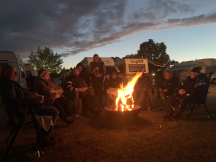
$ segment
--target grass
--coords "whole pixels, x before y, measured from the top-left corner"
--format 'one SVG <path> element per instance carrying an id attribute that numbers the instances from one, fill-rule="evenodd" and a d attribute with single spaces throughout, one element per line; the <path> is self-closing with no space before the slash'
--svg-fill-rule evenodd
<path id="1" fill-rule="evenodd" d="M 142 111 L 139 115 L 138 120 L 130 124 L 121 125 L 117 123 L 111 126 L 105 112 L 98 118 L 81 118 L 70 126 L 66 126 L 61 120 L 58 120 L 52 135 L 55 137 L 57 144 L 53 147 L 46 148 L 44 157 L 37 160 L 42 162 L 46 161 L 120 161 L 178 161 L 216 161 L 216 156 L 215 152 L 216 148 L 216 133 L 215 129 L 216 121 L 216 111 L 214 108 L 216 95 L 214 92 L 216 89 L 216 85 L 211 85 L 207 103 L 212 118 L 207 118 L 207 115 L 203 106 L 199 107 L 204 111 L 195 112 L 189 122 L 186 118 L 189 112 L 187 111 L 183 113 L 180 120 L 172 122 L 166 121 L 161 117 L 165 114 L 164 110 L 150 111 Z M 6 161 L 27 161 L 26 154 L 35 141 L 35 132 L 32 128 L 32 124 L 25 124 L 19 133 L 17 138 Z M 9 128 L 5 127 L 6 121 L 5 113 L 1 111 L 0 116 L 0 124 L 1 130 L 0 143 L 3 143 L 9 132 Z M 2 156 L 7 145 L 0 145 L 0 156 Z"/>

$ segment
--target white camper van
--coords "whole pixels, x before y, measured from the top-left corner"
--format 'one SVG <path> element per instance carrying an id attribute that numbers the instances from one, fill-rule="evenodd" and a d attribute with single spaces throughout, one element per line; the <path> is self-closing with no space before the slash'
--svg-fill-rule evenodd
<path id="1" fill-rule="evenodd" d="M 108 57 L 100 57 L 102 61 L 103 61 L 105 66 L 106 66 L 106 74 L 110 74 L 110 75 L 114 72 L 120 72 L 119 70 L 115 65 L 115 63 L 112 58 Z M 86 57 L 79 63 L 83 63 L 81 64 L 86 68 L 89 66 L 90 62 L 91 62 L 93 61 L 93 57 Z"/>
<path id="2" fill-rule="evenodd" d="M 24 65 L 20 57 L 14 53 L 10 51 L 0 51 L 0 75 L 1 73 L 1 68 L 6 65 L 11 65 L 15 67 L 16 67 L 18 75 L 17 76 L 17 80 L 16 80 L 21 86 L 25 88 L 26 87 L 25 74 Z"/>
<path id="3" fill-rule="evenodd" d="M 142 71 L 145 73 L 149 73 L 148 62 L 148 60 L 146 59 L 127 58 L 125 58 L 120 60 L 119 60 L 115 62 L 115 67 L 116 65 L 119 69 L 124 75 L 126 80 L 130 80 L 137 72 Z"/>

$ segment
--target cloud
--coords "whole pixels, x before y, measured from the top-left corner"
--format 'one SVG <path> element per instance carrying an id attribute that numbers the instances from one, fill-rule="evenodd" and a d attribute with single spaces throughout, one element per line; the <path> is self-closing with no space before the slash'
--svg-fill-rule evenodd
<path id="1" fill-rule="evenodd" d="M 31 49 L 35 50 L 38 46 L 42 47 L 46 46 L 57 49 L 57 48 L 61 49 L 65 48 L 70 50 L 61 54 L 64 58 L 73 55 L 98 47 L 100 47 L 117 42 L 123 41 L 121 38 L 138 32 L 154 30 L 159 30 L 177 27 L 187 27 L 191 26 L 211 23 L 215 23 L 215 19 L 216 15 L 215 11 L 211 11 L 200 14 L 196 11 L 200 11 L 203 5 L 202 1 L 196 1 L 196 7 L 194 7 L 193 1 L 171 0 L 138 0 L 134 1 L 118 0 L 93 0 L 89 1 L 81 0 L 72 0 L 74 1 L 64 0 L 60 1 L 56 0 L 50 0 L 46 1 L 38 0 L 27 1 L 23 0 L 15 1 L 17 0 L 1 0 L 0 5 L 0 20 L 1 24 L 0 29 L 0 33 L 1 37 L 0 42 L 0 50 L 7 50 L 14 51 L 22 57 L 27 57 Z M 213 1 L 209 0 L 205 0 L 205 4 L 212 5 Z"/>

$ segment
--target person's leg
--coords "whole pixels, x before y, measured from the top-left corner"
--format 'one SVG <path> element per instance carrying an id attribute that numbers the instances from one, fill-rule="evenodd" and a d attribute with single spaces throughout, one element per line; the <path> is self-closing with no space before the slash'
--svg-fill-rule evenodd
<path id="1" fill-rule="evenodd" d="M 103 105 L 102 101 L 103 91 L 103 78 L 99 78 L 98 91 L 98 99 L 99 105 Z"/>
<path id="2" fill-rule="evenodd" d="M 58 109 L 59 113 L 59 118 L 63 120 L 65 120 L 66 116 L 66 115 L 65 111 L 63 107 L 59 101 L 59 100 L 60 99 L 56 98 L 53 103 L 52 105 Z"/>
<path id="3" fill-rule="evenodd" d="M 41 106 L 37 107 L 34 107 L 34 113 L 39 116 L 52 116 L 53 125 L 52 122 L 48 130 L 46 130 L 41 126 L 39 130 L 40 134 L 40 138 L 37 138 L 37 142 L 43 147 L 49 146 L 53 146 L 55 145 L 55 141 L 50 141 L 49 137 L 51 133 L 55 123 L 59 114 L 59 112 L 55 107 L 51 106 Z"/>
<path id="4" fill-rule="evenodd" d="M 72 113 L 72 111 L 71 105 L 69 101 L 70 100 L 65 99 L 67 98 L 61 97 L 59 98 L 58 99 L 58 100 L 64 109 L 65 113 L 66 113 L 66 117 L 74 115 Z"/>
<path id="5" fill-rule="evenodd" d="M 161 100 L 163 104 L 167 104 L 166 103 L 168 97 L 166 92 L 161 92 L 160 95 Z"/>
<path id="6" fill-rule="evenodd" d="M 154 93 L 153 104 L 153 108 L 154 108 L 158 107 L 159 93 L 159 91 L 157 89 Z"/>
<path id="7" fill-rule="evenodd" d="M 53 106 L 38 106 L 40 107 L 35 107 L 34 110 L 35 114 L 39 116 L 52 116 L 52 119 L 54 125 L 56 121 L 59 114 L 59 113 L 58 109 Z"/>
<path id="8" fill-rule="evenodd" d="M 185 95 L 183 96 L 182 97 L 179 101 L 179 104 L 176 109 L 174 113 L 174 115 L 177 119 L 179 117 L 181 113 L 185 110 L 186 106 L 195 100 L 195 97 L 191 95 L 192 96 L 188 96 Z"/>
<path id="9" fill-rule="evenodd" d="M 165 117 L 169 117 L 172 116 L 173 113 L 175 109 L 175 105 L 177 104 L 178 100 L 178 96 L 176 95 L 172 95 L 168 96 L 168 98 L 166 104 L 166 113 Z"/>
<path id="10" fill-rule="evenodd" d="M 87 115 L 88 111 L 88 105 L 86 101 L 86 97 L 83 95 L 79 95 L 80 100 L 81 98 L 82 104 L 82 115 L 85 116 Z"/>

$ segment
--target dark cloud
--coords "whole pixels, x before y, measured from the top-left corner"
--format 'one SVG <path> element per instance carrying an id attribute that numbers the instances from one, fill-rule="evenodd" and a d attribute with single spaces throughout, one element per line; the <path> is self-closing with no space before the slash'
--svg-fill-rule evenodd
<path id="1" fill-rule="evenodd" d="M 61 54 L 65 57 L 72 55 L 98 47 L 104 46 L 115 42 L 119 42 L 122 37 L 138 32 L 153 30 L 157 30 L 181 26 L 190 26 L 209 23 L 215 23 L 216 12 L 198 15 L 193 15 L 195 8 L 191 7 L 190 3 L 174 0 L 153 0 L 139 1 L 138 8 L 130 8 L 131 1 L 121 0 L 93 0 L 89 1 L 83 0 L 60 0 L 46 0 L 48 1 L 38 0 L 27 1 L 25 0 L 1 0 L 0 5 L 0 37 L 0 50 L 9 50 L 15 52 L 23 57 L 27 56 L 31 49 L 35 50 L 39 46 L 41 47 L 48 46 L 52 48 L 66 48 L 71 50 Z M 184 18 L 178 18 L 183 16 L 184 14 Z"/>

